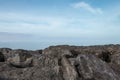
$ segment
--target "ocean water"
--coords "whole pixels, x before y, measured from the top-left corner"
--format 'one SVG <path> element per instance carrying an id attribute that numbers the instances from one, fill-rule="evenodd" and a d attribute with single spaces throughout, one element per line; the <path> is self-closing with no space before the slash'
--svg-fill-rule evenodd
<path id="1" fill-rule="evenodd" d="M 10 39 L 4 40 L 3 41 L 1 37 L 0 42 L 0 48 L 5 48 L 20 49 L 35 50 L 42 49 L 46 48 L 50 46 L 62 45 L 66 45 L 81 46 L 85 46 L 94 45 L 98 45 L 113 44 L 119 44 L 119 40 L 114 38 L 89 38 L 91 37 L 83 38 L 68 38 L 66 37 L 62 38 L 64 37 L 56 38 L 51 38 L 53 37 L 45 38 L 39 38 L 31 37 L 27 38 L 29 37 L 22 38 L 24 37 L 17 38 L 17 40 L 15 40 L 15 39 L 10 37 Z"/>

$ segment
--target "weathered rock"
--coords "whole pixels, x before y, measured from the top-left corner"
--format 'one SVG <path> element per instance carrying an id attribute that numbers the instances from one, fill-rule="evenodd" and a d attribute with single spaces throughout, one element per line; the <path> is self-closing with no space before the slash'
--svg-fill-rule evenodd
<path id="1" fill-rule="evenodd" d="M 76 70 L 75 66 L 71 64 L 69 60 L 65 57 L 63 55 L 61 62 L 62 68 L 61 68 L 63 72 L 63 78 L 66 80 L 75 80 L 79 79 L 79 77 Z"/>
<path id="2" fill-rule="evenodd" d="M 79 74 L 84 78 L 82 79 L 89 80 L 119 80 L 120 76 L 120 75 L 116 74 L 116 72 L 112 70 L 112 68 L 106 63 L 93 55 L 89 54 L 80 54 L 77 58 L 77 66 L 78 64 L 77 68 L 79 72 Z"/>
<path id="3" fill-rule="evenodd" d="M 32 66 L 32 55 L 28 53 L 24 52 L 22 52 L 17 50 L 12 52 L 14 52 L 14 55 L 10 58 L 8 60 L 9 63 L 15 67 L 21 68 L 28 67 Z"/>
<path id="4" fill-rule="evenodd" d="M 4 55 L 5 62 L 11 55 L 11 53 L 12 49 L 8 48 L 0 48 L 0 52 Z"/>
<path id="5" fill-rule="evenodd" d="M 14 50 L 7 48 L 1 48 L 0 51 L 0 80 L 120 80 L 120 45 L 114 45 L 94 46 L 71 46 L 65 45 L 63 46 L 55 46 L 49 47 L 43 50 L 29 51 L 21 49 L 15 50 Z"/>
<path id="6" fill-rule="evenodd" d="M 120 65 L 120 53 L 116 54 L 115 54 L 111 56 L 111 62 L 114 64 Z"/>

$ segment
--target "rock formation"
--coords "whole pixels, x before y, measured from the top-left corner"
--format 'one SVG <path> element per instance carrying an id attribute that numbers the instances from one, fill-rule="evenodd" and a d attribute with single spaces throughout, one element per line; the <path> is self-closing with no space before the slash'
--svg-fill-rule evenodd
<path id="1" fill-rule="evenodd" d="M 0 80 L 120 80 L 120 45 L 113 45 L 93 46 L 73 46 L 64 45 L 60 46 L 51 46 L 43 50 L 35 50 L 37 51 L 28 50 L 18 49 L 0 48 Z"/>

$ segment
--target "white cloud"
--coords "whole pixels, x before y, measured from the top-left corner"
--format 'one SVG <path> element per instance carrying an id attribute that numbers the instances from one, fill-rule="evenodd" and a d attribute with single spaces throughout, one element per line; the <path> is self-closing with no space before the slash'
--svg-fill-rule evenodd
<path id="1" fill-rule="evenodd" d="M 21 22 L 27 24 L 27 23 L 30 24 L 28 23 L 33 24 L 41 24 L 39 25 L 43 24 L 41 25 L 46 25 L 50 27 L 50 26 L 54 27 L 58 27 L 64 25 L 65 25 L 66 18 L 65 20 L 65 18 L 50 16 L 38 16 L 25 14 L 13 13 L 0 13 L 0 20 L 10 22 L 17 22 L 15 23 L 19 22 L 20 23 Z"/>
<path id="2" fill-rule="evenodd" d="M 104 12 L 100 9 L 102 8 L 95 8 L 88 4 L 89 3 L 83 2 L 78 2 L 80 3 L 76 3 L 72 5 L 74 8 L 82 8 L 94 14 L 102 14 Z"/>
<path id="3" fill-rule="evenodd" d="M 116 15 L 113 10 L 113 12 L 111 16 L 111 11 L 107 13 L 104 13 L 104 15 L 96 16 L 92 15 L 90 16 L 85 14 L 80 15 L 78 14 L 79 17 L 71 16 L 72 17 L 61 16 L 63 17 L 57 16 L 47 16 L 27 14 L 13 13 L 15 14 L 0 13 L 0 21 L 1 19 L 0 26 L 0 32 L 4 32 L 15 33 L 24 33 L 33 34 L 41 36 L 53 36 L 58 37 L 62 36 L 67 37 L 78 37 L 83 35 L 86 36 L 90 36 L 90 34 L 95 36 L 95 35 L 99 34 L 104 35 L 104 34 L 108 35 L 113 34 L 112 31 L 115 26 L 113 22 L 114 18 L 114 16 L 118 15 L 118 12 Z M 78 5 L 74 6 L 76 8 L 82 8 L 86 7 L 87 10 L 87 7 L 91 7 L 89 8 L 88 8 L 92 13 L 96 14 L 100 14 L 103 12 L 99 9 L 95 9 L 95 11 L 91 6 L 86 3 L 82 2 L 82 6 Z M 116 30 L 120 30 L 118 29 L 120 28 L 116 29 Z M 108 27 L 112 26 L 111 27 L 111 28 Z M 86 16 L 88 17 L 83 17 Z M 104 31 L 105 33 L 102 32 Z M 115 31 L 115 29 L 113 30 Z M 85 7 L 82 7 L 83 6 Z"/>
<path id="4" fill-rule="evenodd" d="M 69 20 L 67 18 L 51 16 L 40 16 L 30 15 L 15 13 L 9 13 L 11 14 L 7 13 L 0 13 L 0 21 L 1 19 L 0 26 L 0 32 L 4 31 L 6 32 L 21 33 L 26 33 L 39 34 L 37 33 L 41 34 L 45 34 L 50 35 L 50 33 L 54 33 L 52 32 L 57 30 L 58 32 L 59 27 L 62 27 L 68 24 L 69 22 Z"/>

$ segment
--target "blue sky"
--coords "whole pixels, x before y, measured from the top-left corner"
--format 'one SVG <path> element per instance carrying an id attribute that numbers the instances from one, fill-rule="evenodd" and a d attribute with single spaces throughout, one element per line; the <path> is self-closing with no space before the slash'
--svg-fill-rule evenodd
<path id="1" fill-rule="evenodd" d="M 96 45 L 101 44 L 99 45 L 106 44 L 119 44 L 120 40 L 119 34 L 120 26 L 120 0 L 0 0 L 0 47 L 20 48 L 29 49 L 38 49 L 47 47 L 51 45 L 61 45 L 65 44 L 72 45 Z"/>

